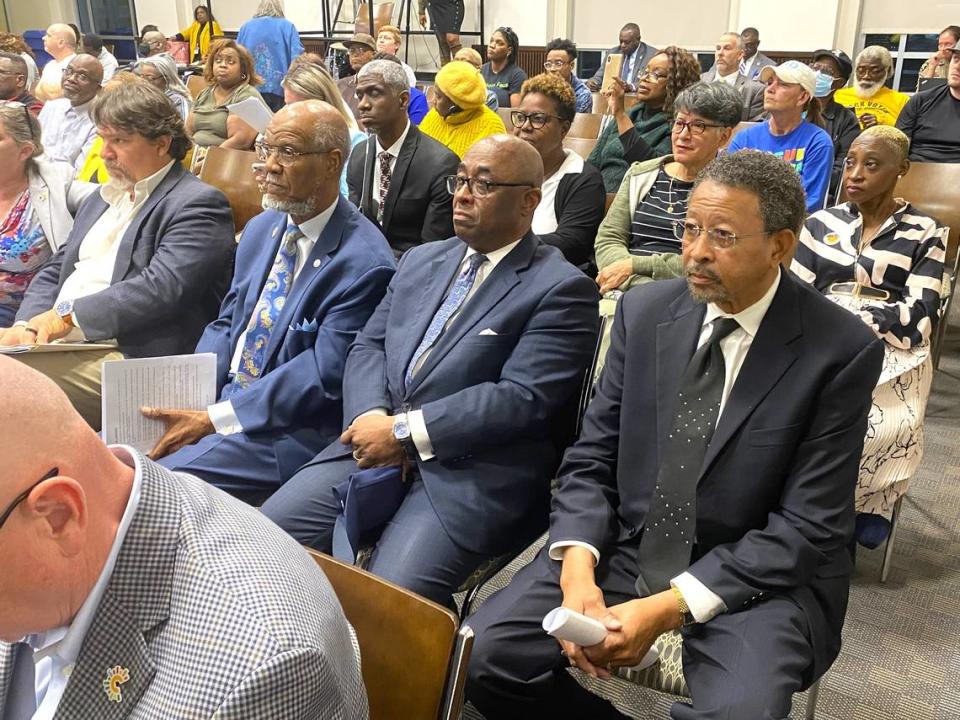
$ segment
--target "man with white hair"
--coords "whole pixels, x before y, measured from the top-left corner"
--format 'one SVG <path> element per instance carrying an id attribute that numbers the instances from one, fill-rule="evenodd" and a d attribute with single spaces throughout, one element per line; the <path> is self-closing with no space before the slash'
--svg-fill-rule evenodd
<path id="1" fill-rule="evenodd" d="M 77 37 L 73 30 L 68 25 L 61 23 L 54 23 L 47 29 L 43 39 L 44 49 L 52 58 L 43 68 L 40 79 L 34 92 L 37 98 L 43 102 L 60 97 L 64 94 L 61 87 L 62 72 L 77 53 Z"/>
<path id="2" fill-rule="evenodd" d="M 41 374 L 9 358 L 0 358 L 0 386 L 12 389 L 0 407 L 0 455 L 5 459 L 0 485 L 0 617 L 0 715 L 6 720 L 34 718 L 282 718 L 286 720 L 360 720 L 369 716 L 355 637 L 323 572 L 297 544 L 256 511 L 191 477 L 168 472 L 125 445 L 107 447 L 71 406 L 63 392 Z"/>
<path id="3" fill-rule="evenodd" d="M 879 124 L 894 126 L 900 113 L 910 96 L 887 87 L 885 83 L 893 74 L 893 65 L 892 58 L 888 50 L 881 46 L 874 45 L 864 48 L 857 57 L 855 65 L 854 83 L 852 87 L 840 89 L 836 92 L 834 98 L 836 102 L 853 110 L 863 129 Z"/>

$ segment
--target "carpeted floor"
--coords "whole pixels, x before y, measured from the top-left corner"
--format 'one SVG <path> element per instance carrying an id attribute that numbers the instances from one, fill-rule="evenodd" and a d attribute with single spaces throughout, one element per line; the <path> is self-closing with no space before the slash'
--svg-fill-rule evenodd
<path id="1" fill-rule="evenodd" d="M 926 445 L 925 458 L 905 500 L 888 583 L 879 583 L 882 549 L 871 551 L 859 550 L 844 633 L 844 647 L 837 661 L 823 679 L 816 715 L 817 720 L 960 720 L 960 303 L 954 303 L 939 371 L 935 376 L 925 421 Z M 618 682 L 615 691 L 620 709 L 641 720 L 667 719 L 673 698 Z M 802 719 L 807 696 L 796 696 L 792 717 Z M 469 706 L 463 718 L 475 719 L 481 717 Z"/>

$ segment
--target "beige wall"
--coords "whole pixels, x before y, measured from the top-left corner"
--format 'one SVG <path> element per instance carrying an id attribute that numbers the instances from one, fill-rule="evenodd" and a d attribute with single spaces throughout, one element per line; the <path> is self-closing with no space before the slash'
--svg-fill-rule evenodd
<path id="1" fill-rule="evenodd" d="M 916 0 L 912 2 L 901 0 L 862 0 L 863 5 L 861 27 L 861 32 L 938 32 L 947 25 L 960 24 L 960 0 Z"/>
<path id="2" fill-rule="evenodd" d="M 35 30 L 44 29 L 54 22 L 77 22 L 76 5 L 70 0 L 4 0 L 11 31 L 21 33 L 27 30 Z"/>
<path id="3" fill-rule="evenodd" d="M 644 42 L 659 47 L 673 44 L 692 49 L 712 48 L 718 36 L 728 29 L 731 0 L 698 0 L 692 3 L 678 4 L 674 2 L 600 2 L 596 0 L 574 0 L 573 36 L 577 44 L 583 47 L 607 48 L 616 44 L 620 28 L 627 22 L 638 22 Z"/>

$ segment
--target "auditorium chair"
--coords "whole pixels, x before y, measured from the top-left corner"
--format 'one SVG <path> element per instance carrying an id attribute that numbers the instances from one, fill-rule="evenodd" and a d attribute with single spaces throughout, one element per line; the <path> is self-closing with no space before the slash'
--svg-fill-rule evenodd
<path id="1" fill-rule="evenodd" d="M 375 32 L 370 32 L 369 25 L 369 11 L 367 2 L 360 2 L 357 9 L 354 33 L 358 33 L 370 34 L 375 40 L 381 27 L 392 24 L 392 18 L 395 2 L 383 2 L 375 3 L 374 12 L 374 20 Z"/>
<path id="2" fill-rule="evenodd" d="M 592 139 L 598 139 L 601 127 L 602 115 L 595 113 L 577 113 L 566 136 L 570 137 Z"/>
<path id="3" fill-rule="evenodd" d="M 261 199 L 262 195 L 253 174 L 252 166 L 257 160 L 256 152 L 217 147 L 209 147 L 199 173 L 199 179 L 220 190 L 226 195 L 231 207 L 236 233 L 241 232 L 248 221 L 262 211 Z"/>
<path id="4" fill-rule="evenodd" d="M 202 75 L 198 75 L 194 74 L 187 77 L 186 80 L 186 85 L 191 95 L 193 101 L 195 102 L 204 89 L 208 86 Z"/>
<path id="5" fill-rule="evenodd" d="M 607 114 L 607 110 L 608 106 L 606 97 L 598 92 L 592 93 L 593 103 L 592 112 L 598 114 Z M 639 100 L 636 94 L 624 94 L 624 103 L 625 109 L 629 109 L 639 102 Z"/>
<path id="6" fill-rule="evenodd" d="M 588 138 L 572 137 L 568 135 L 563 141 L 563 148 L 572 150 L 586 160 L 589 156 L 597 142 L 597 138 Z"/>
<path id="7" fill-rule="evenodd" d="M 460 626 L 453 612 L 416 594 L 360 569 L 313 550 L 307 550 L 331 583 L 347 619 L 355 630 L 360 651 L 362 675 L 369 699 L 370 720 L 396 720 L 401 718 L 429 720 L 459 720 L 462 708 L 466 667 L 473 644 L 473 633 L 469 626 Z"/>
<path id="8" fill-rule="evenodd" d="M 508 108 L 498 107 L 497 112 L 505 127 L 507 133 L 512 134 L 514 129 L 510 119 L 510 115 L 514 108 L 506 107 Z"/>

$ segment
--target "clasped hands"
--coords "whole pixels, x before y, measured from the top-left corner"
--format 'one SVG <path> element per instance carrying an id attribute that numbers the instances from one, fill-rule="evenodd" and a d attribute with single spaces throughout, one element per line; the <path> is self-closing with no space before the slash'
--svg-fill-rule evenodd
<path id="1" fill-rule="evenodd" d="M 26 325 L 18 325 L 8 328 L 0 328 L 0 345 L 9 346 L 43 344 L 66 337 L 71 331 L 73 326 L 69 324 L 52 309 L 35 316 L 28 321 Z"/>
<path id="2" fill-rule="evenodd" d="M 386 467 L 402 465 L 405 459 L 403 447 L 393 434 L 394 417 L 389 415 L 367 414 L 356 418 L 340 437 L 340 443 L 353 446 L 353 456 L 360 468 Z"/>
<path id="3" fill-rule="evenodd" d="M 563 597 L 562 606 L 598 620 L 607 628 L 607 635 L 601 643 L 588 647 L 582 647 L 566 641 L 558 641 L 570 663 L 594 678 L 609 678 L 613 667 L 630 667 L 638 664 L 660 635 L 682 626 L 682 618 L 675 595 L 669 590 L 609 607 L 605 605 L 602 590 L 594 583 L 592 566 L 588 572 L 569 571 L 565 561 L 564 573 L 561 578 Z M 582 548 L 568 548 L 567 552 L 589 552 Z"/>

